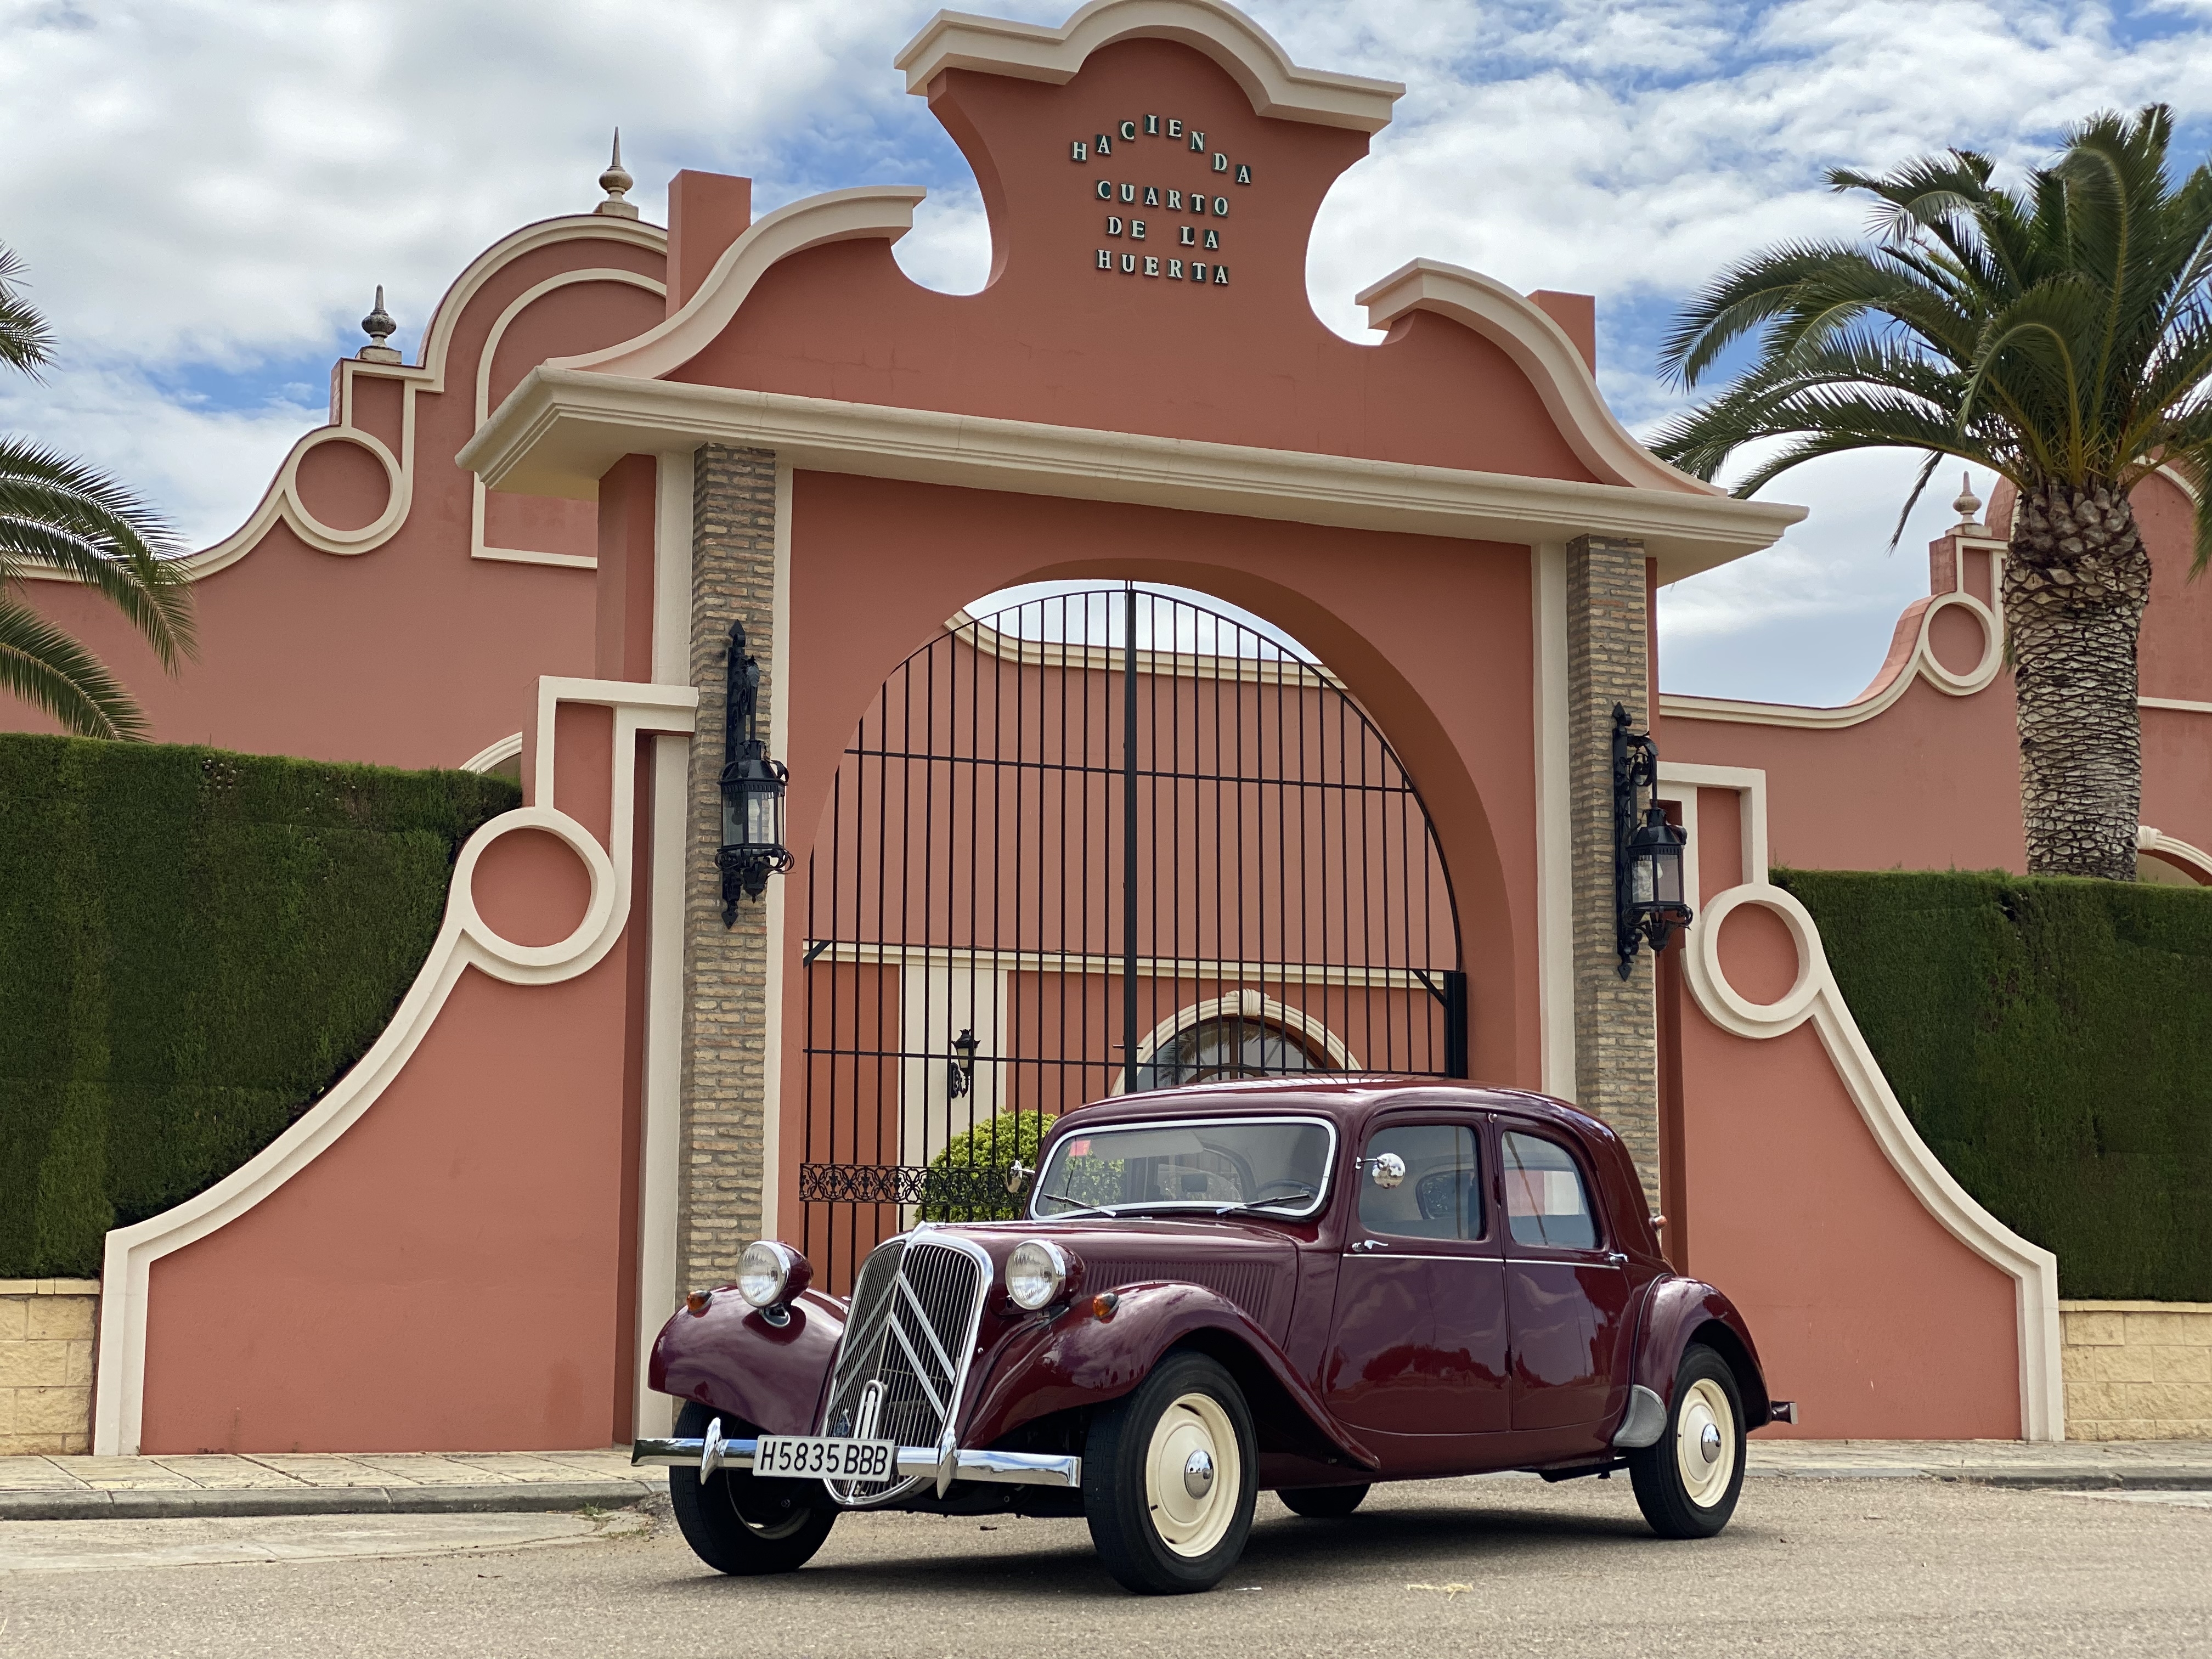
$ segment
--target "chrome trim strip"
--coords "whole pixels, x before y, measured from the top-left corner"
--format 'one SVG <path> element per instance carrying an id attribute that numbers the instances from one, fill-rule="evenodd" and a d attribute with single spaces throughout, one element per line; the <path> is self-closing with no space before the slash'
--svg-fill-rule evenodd
<path id="1" fill-rule="evenodd" d="M 1320 1213 L 1326 1205 L 1333 1180 L 1340 1138 L 1335 1123 L 1328 1118 L 1300 1115 L 1272 1115 L 1210 1114 L 1195 1112 L 1186 1117 L 1106 1123 L 1079 1133 L 1102 1134 L 1142 1129 L 1182 1128 L 1208 1123 L 1312 1125 L 1324 1127 L 1329 1137 L 1321 1188 L 1308 1207 L 1299 1211 L 1270 1206 L 1270 1212 L 1285 1219 L 1308 1219 Z M 1209 1214 L 1223 1207 L 1218 1200 L 1198 1202 L 1128 1200 L 1140 1204 L 1148 1213 L 1188 1212 Z M 1049 1158 L 1042 1159 L 1036 1179 L 1031 1183 L 1031 1206 L 1027 1219 L 1049 1221 L 1062 1219 L 1115 1218 L 1110 1213 L 1102 1217 L 1039 1214 L 1036 1208 L 1036 1200 L 1044 1194 L 1044 1173 L 1050 1169 Z"/>
<path id="2" fill-rule="evenodd" d="M 966 1449 L 957 1451 L 954 1478 L 984 1482 L 1079 1489 L 1083 1477 L 1080 1456 Z M 701 1438 L 645 1438 L 634 1442 L 631 1464 L 695 1467 L 707 1457 L 708 1439 Z M 941 1454 L 933 1448 L 901 1447 L 897 1456 L 897 1474 L 917 1482 L 938 1475 Z M 757 1439 L 719 1439 L 714 1463 L 720 1469 L 751 1469 L 757 1452 Z"/>

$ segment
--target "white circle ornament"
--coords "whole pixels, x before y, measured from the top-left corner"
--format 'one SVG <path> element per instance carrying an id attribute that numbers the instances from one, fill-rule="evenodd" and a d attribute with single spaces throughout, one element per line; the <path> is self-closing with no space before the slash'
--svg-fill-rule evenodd
<path id="1" fill-rule="evenodd" d="M 1163 1413 L 1153 1429 L 1145 1461 L 1146 1496 L 1151 1518 L 1162 1542 L 1175 1554 L 1189 1559 L 1203 1558 L 1219 1544 L 1236 1517 L 1243 1483 L 1240 1447 L 1234 1425 L 1220 1404 L 1209 1395 L 1194 1391 L 1179 1396 Z"/>

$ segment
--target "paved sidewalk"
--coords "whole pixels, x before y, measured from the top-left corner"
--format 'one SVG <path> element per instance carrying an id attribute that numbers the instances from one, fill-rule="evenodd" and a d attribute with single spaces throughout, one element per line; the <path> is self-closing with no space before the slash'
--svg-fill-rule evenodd
<path id="1" fill-rule="evenodd" d="M 77 1455 L 0 1457 L 0 1520 L 308 1514 L 516 1512 L 624 1507 L 665 1488 L 665 1469 L 629 1467 L 626 1448 L 572 1452 L 456 1454 L 266 1454 L 104 1457 Z"/>
<path id="2" fill-rule="evenodd" d="M 0 1520 L 301 1514 L 513 1512 L 623 1508 L 665 1488 L 665 1468 L 629 1467 L 625 1448 L 572 1452 L 459 1454 L 296 1454 L 165 1455 L 140 1457 L 23 1456 L 0 1458 Z M 1925 1479 L 2050 1488 L 2212 1489 L 2212 1441 L 2033 1443 L 2009 1442 L 1783 1441 L 1753 1438 L 1747 1471 L 1751 1477 Z"/>

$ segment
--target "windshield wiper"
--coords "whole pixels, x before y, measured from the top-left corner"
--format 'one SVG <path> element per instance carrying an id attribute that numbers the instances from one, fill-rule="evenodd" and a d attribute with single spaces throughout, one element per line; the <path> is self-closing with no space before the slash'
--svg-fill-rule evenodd
<path id="1" fill-rule="evenodd" d="M 1073 1209 L 1054 1212 L 1048 1216 L 1039 1215 L 1036 1219 L 1059 1219 L 1113 1213 L 1113 1207 L 1105 1206 L 1081 1206 L 1068 1194 L 1043 1193 L 1037 1195 L 1041 1201 L 1055 1201 L 1079 1206 Z"/>
<path id="2" fill-rule="evenodd" d="M 1218 1217 L 1243 1213 L 1267 1213 L 1275 1206 L 1312 1200 L 1317 1194 L 1311 1187 L 1303 1187 L 1299 1192 L 1269 1200 L 1249 1201 L 1219 1206 L 1212 1212 Z"/>

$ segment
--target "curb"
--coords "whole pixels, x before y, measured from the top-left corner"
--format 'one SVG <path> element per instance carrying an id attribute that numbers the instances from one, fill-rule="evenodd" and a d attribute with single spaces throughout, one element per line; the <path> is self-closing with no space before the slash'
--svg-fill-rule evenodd
<path id="1" fill-rule="evenodd" d="M 640 1482 L 619 1480 L 486 1486 L 331 1487 L 303 1489 L 206 1489 L 50 1492 L 46 1490 L 0 1492 L 0 1522 L 16 1521 L 408 1513 L 414 1514 L 563 1511 L 584 1508 L 621 1509 L 640 1504 L 654 1495 L 654 1488 Z"/>
<path id="2" fill-rule="evenodd" d="M 2212 1468 L 2185 1466 L 2151 1466 L 2091 1468 L 2058 1465 L 1992 1466 L 1867 1465 L 1855 1467 L 1747 1469 L 1747 1477 L 1797 1480 L 1925 1480 L 2022 1490 L 2212 1490 Z"/>

